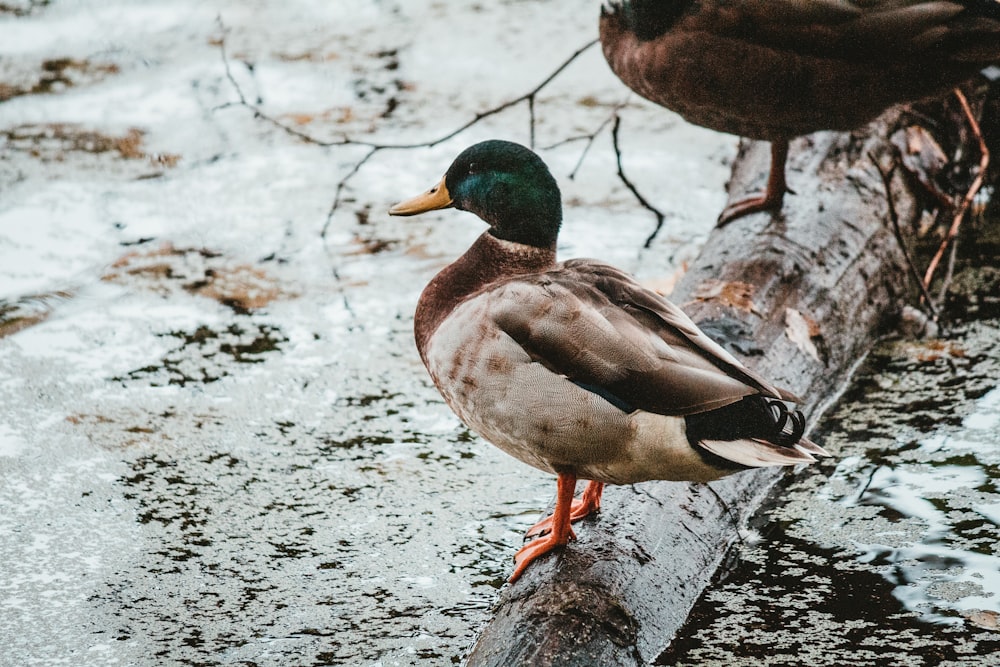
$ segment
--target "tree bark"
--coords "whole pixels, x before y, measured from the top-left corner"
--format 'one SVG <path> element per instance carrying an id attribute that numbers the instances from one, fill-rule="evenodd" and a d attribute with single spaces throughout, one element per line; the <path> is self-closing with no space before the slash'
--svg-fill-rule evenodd
<path id="1" fill-rule="evenodd" d="M 703 250 L 672 296 L 704 330 L 756 370 L 802 398 L 801 409 L 813 418 L 837 392 L 891 318 L 897 316 L 908 280 L 902 253 L 888 222 L 886 189 L 872 156 L 887 165 L 893 158 L 887 141 L 900 116 L 892 111 L 855 134 L 820 133 L 794 141 L 789 159 L 789 186 L 798 193 L 787 195 L 780 215 L 755 214 L 713 231 Z M 788 470 L 771 468 L 742 472 L 709 485 L 662 482 L 607 488 L 600 513 L 577 524 L 577 539 L 559 553 L 533 564 L 516 584 L 502 590 L 492 621 L 483 630 L 467 661 L 472 666 L 555 665 L 646 665 L 667 647 L 732 547 L 740 524 L 757 509 L 770 489 Z M 769 159 L 769 144 L 744 141 L 733 171 L 729 192 L 734 199 L 763 186 Z M 917 210 L 916 196 L 898 175 L 892 185 L 893 202 L 902 220 Z"/>

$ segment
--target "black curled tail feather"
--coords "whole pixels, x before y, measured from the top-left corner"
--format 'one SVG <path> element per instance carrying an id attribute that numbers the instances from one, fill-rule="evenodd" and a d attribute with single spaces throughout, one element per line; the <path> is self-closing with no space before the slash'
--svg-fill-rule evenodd
<path id="1" fill-rule="evenodd" d="M 791 410 L 783 403 L 777 400 L 766 399 L 768 406 L 775 418 L 775 423 L 777 430 L 774 438 L 761 438 L 779 445 L 789 447 L 795 446 L 800 440 L 804 434 L 805 428 L 805 417 L 800 410 Z"/>
<path id="2" fill-rule="evenodd" d="M 711 411 L 685 416 L 688 440 L 693 443 L 706 440 L 730 441 L 744 439 L 760 440 L 784 447 L 793 447 L 801 440 L 805 430 L 805 417 L 801 411 L 789 409 L 782 401 L 754 394 L 732 404 Z"/>

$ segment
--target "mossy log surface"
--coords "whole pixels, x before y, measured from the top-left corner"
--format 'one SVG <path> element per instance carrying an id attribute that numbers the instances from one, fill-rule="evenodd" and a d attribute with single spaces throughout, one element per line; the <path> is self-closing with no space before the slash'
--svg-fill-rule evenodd
<path id="1" fill-rule="evenodd" d="M 796 193 L 787 195 L 781 215 L 754 214 L 714 231 L 672 296 L 705 330 L 752 367 L 802 398 L 801 409 L 814 418 L 846 382 L 854 366 L 898 312 L 910 287 L 902 253 L 889 223 L 886 187 L 873 158 L 886 166 L 896 158 L 886 138 L 899 123 L 899 113 L 891 112 L 856 133 L 820 133 L 793 141 L 788 168 L 789 185 Z M 707 485 L 661 482 L 608 488 L 600 512 L 576 525 L 577 539 L 560 552 L 535 563 L 517 583 L 503 590 L 490 623 L 483 630 L 467 662 L 472 666 L 551 665 L 648 665 L 668 645 L 737 540 L 738 525 L 756 510 L 780 476 L 795 472 L 771 468 L 744 472 Z M 764 186 L 770 145 L 744 141 L 733 171 L 729 195 L 735 200 Z M 892 202 L 904 222 L 917 207 L 916 196 L 898 175 L 892 181 Z"/>

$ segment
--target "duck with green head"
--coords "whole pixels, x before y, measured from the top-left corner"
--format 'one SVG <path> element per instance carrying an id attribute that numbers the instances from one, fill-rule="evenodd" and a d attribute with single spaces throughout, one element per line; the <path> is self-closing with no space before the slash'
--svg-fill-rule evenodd
<path id="1" fill-rule="evenodd" d="M 1000 0 L 686 0 L 615 0 L 603 6 L 599 26 L 603 52 L 610 67 L 627 86 L 649 100 L 677 112 L 690 122 L 716 130 L 772 142 L 770 173 L 764 194 L 735 202 L 719 216 L 721 225 L 752 212 L 781 209 L 786 188 L 785 167 L 790 138 L 821 130 L 850 130 L 865 124 L 893 105 L 943 94 L 989 65 L 1000 62 Z"/>
<path id="2" fill-rule="evenodd" d="M 468 148 L 456 158 L 441 181 L 428 192 L 390 208 L 391 215 L 409 215 L 451 207 L 477 214 L 490 226 L 461 257 L 436 275 L 421 294 L 415 317 L 415 337 L 420 356 L 445 401 L 469 428 L 517 459 L 558 477 L 555 512 L 527 532 L 534 539 L 518 551 L 511 581 L 515 581 L 532 561 L 568 541 L 573 534 L 570 524 L 598 509 L 605 484 L 629 484 L 653 479 L 706 482 L 752 467 L 807 463 L 826 452 L 804 437 L 804 416 L 784 406 L 793 397 L 750 370 L 704 334 L 679 308 L 612 266 L 588 258 L 556 262 L 556 240 L 563 219 L 558 184 L 540 158 L 526 147 L 506 141 L 487 141 Z M 580 499 L 573 501 L 577 479 L 591 480 Z"/>

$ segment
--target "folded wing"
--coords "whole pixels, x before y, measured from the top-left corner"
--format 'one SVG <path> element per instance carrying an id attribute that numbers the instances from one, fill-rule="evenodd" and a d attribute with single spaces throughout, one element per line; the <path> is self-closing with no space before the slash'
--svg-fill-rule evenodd
<path id="1" fill-rule="evenodd" d="M 492 314 L 497 325 L 539 363 L 551 371 L 606 397 L 613 403 L 665 415 L 687 415 L 719 408 L 756 393 L 779 399 L 790 398 L 744 365 L 700 331 L 680 309 L 612 266 L 589 260 L 572 260 L 543 275 L 512 280 L 499 289 Z"/>

